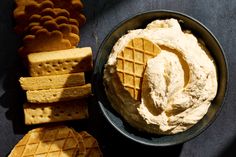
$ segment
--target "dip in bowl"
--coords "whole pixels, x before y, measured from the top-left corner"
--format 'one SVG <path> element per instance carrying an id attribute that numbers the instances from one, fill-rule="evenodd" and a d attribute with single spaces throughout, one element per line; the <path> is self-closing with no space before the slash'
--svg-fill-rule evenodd
<path id="1" fill-rule="evenodd" d="M 181 13 L 170 11 L 152 11 L 139 14 L 124 21 L 114 28 L 107 36 L 103 42 L 96 57 L 95 66 L 93 77 L 93 91 L 101 108 L 103 113 L 110 123 L 121 133 L 127 137 L 137 142 L 142 143 L 147 145 L 162 146 L 178 144 L 186 141 L 198 135 L 211 124 L 218 114 L 223 103 L 226 92 L 228 78 L 227 63 L 222 49 L 218 41 L 210 31 L 198 21 L 188 16 Z M 119 38 L 128 33 L 128 31 L 138 29 L 144 29 L 150 22 L 157 20 L 165 20 L 167 19 L 173 19 L 178 21 L 182 30 L 190 30 L 191 32 L 204 46 L 208 50 L 216 68 L 215 73 L 215 78 L 218 84 L 216 86 L 212 85 L 212 88 L 215 88 L 215 94 L 214 91 L 211 103 L 204 112 L 201 118 L 197 120 L 196 124 L 192 125 L 189 127 L 171 132 L 164 132 L 166 128 L 160 131 L 159 130 L 155 131 L 148 129 L 150 123 L 150 119 L 147 120 L 147 127 L 134 124 L 137 122 L 132 123 L 133 119 L 129 120 L 129 113 L 132 114 L 133 107 L 126 113 L 124 113 L 125 109 L 120 110 L 116 108 L 114 104 L 120 104 L 115 99 L 111 99 L 112 95 L 118 94 L 112 91 L 120 91 L 118 90 L 107 90 L 106 81 L 104 84 L 104 68 L 107 63 L 110 54 L 113 50 L 113 46 L 115 45 Z M 147 117 L 143 116 L 143 120 Z M 153 25 L 149 25 L 151 28 Z M 106 71 L 105 73 L 105 79 L 106 77 Z M 121 96 L 123 93 L 121 90 Z"/>

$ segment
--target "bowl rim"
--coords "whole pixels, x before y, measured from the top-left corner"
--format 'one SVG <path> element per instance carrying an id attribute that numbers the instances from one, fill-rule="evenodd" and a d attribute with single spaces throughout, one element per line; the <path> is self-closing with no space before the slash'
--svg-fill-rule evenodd
<path id="1" fill-rule="evenodd" d="M 228 94 L 229 73 L 228 67 L 228 63 L 227 58 L 223 49 L 220 43 L 213 33 L 203 24 L 199 21 L 193 17 L 181 12 L 172 10 L 160 9 L 161 10 L 156 9 L 158 10 L 152 10 L 141 12 L 139 12 L 128 17 L 117 24 L 112 28 L 103 40 L 99 48 L 95 57 L 94 65 L 95 65 L 94 71 L 92 77 L 92 89 L 97 102 L 103 114 L 106 118 L 105 119 L 119 132 L 124 136 L 127 138 L 132 140 L 138 143 L 143 144 L 149 146 L 156 146 L 161 147 L 168 146 L 172 146 L 187 142 L 188 141 L 198 136 L 204 131 L 211 125 L 212 125 L 220 113 L 224 104 L 225 104 Z M 140 16 L 142 16 L 145 14 L 149 14 L 151 13 L 168 13 L 177 15 L 185 17 L 191 20 L 201 27 L 212 37 L 219 48 L 221 53 L 223 57 L 224 65 L 226 70 L 225 73 L 226 78 L 225 83 L 225 89 L 221 104 L 217 111 L 216 111 L 214 115 L 204 127 L 199 131 L 194 133 L 193 135 L 189 136 L 183 140 L 182 141 L 165 144 L 160 144 L 150 143 L 136 139 L 133 137 L 126 134 L 128 133 L 123 132 L 109 117 L 107 112 L 104 106 L 100 101 L 96 95 L 96 90 L 97 90 L 94 85 L 94 79 L 96 72 L 96 66 L 99 62 L 98 63 L 98 58 L 100 54 L 101 50 L 114 31 L 127 22 L 131 20 Z"/>

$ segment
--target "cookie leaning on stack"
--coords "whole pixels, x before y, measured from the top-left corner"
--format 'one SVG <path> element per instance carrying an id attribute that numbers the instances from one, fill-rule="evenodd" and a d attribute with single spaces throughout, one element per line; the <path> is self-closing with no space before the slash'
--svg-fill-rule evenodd
<path id="1" fill-rule="evenodd" d="M 120 80 L 124 87 L 130 94 L 135 100 L 141 101 L 141 87 L 142 77 L 148 59 L 152 58 L 158 54 L 160 53 L 161 49 L 153 44 L 152 42 L 144 38 L 135 38 L 131 40 L 130 40 L 128 44 L 125 47 L 117 56 L 117 73 L 120 79 Z"/>

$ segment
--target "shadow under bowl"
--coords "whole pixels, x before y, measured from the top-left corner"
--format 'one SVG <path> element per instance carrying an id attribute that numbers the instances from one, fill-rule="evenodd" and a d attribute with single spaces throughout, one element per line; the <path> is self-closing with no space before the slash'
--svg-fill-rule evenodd
<path id="1" fill-rule="evenodd" d="M 122 22 L 115 27 L 106 37 L 101 45 L 96 57 L 94 73 L 93 74 L 93 79 L 92 88 L 98 103 L 104 115 L 111 125 L 116 129 L 122 134 L 128 138 L 139 143 L 151 146 L 167 146 L 179 144 L 187 141 L 195 137 L 205 130 L 215 119 L 219 113 L 224 101 L 226 95 L 228 80 L 228 71 L 226 58 L 224 54 L 223 50 L 219 43 L 213 34 L 202 24 L 193 18 L 189 16 L 182 13 L 172 11 L 164 10 L 151 11 L 138 14 Z M 199 122 L 189 129 L 183 132 L 177 134 L 171 135 L 157 135 L 146 133 L 140 132 L 131 126 L 114 110 L 112 108 L 109 101 L 107 99 L 103 84 L 103 70 L 113 46 L 122 35 L 126 34 L 128 30 L 131 30 L 141 28 L 145 28 L 147 24 L 157 19 L 167 19 L 170 18 L 174 18 L 180 21 L 181 28 L 184 30 L 190 30 L 198 38 L 202 39 L 205 43 L 207 48 L 210 52 L 215 61 L 217 69 L 218 81 L 218 89 L 217 94 L 210 107 L 207 113 Z"/>

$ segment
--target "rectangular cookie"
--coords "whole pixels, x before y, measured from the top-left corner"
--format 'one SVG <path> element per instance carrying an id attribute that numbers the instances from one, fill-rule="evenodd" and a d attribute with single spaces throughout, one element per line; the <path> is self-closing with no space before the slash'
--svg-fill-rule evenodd
<path id="1" fill-rule="evenodd" d="M 89 114 L 88 113 L 88 106 L 85 100 L 76 100 L 74 101 L 69 101 L 53 103 L 52 103 L 32 104 L 28 102 L 24 104 L 24 110 L 25 124 L 29 125 L 33 124 L 37 124 L 54 122 L 58 122 L 72 120 L 76 120 L 88 118 Z"/>
<path id="2" fill-rule="evenodd" d="M 28 102 L 35 103 L 50 103 L 55 102 L 72 100 L 84 98 L 90 96 L 92 92 L 91 91 L 91 84 L 90 83 L 80 86 L 70 87 L 54 89 L 41 90 L 29 91 L 26 92 L 26 95 Z"/>
<path id="3" fill-rule="evenodd" d="M 85 84 L 85 80 L 84 73 L 82 72 L 78 73 L 68 74 L 57 75 L 47 76 L 29 77 L 21 77 L 19 80 L 20 83 L 23 90 L 34 90 L 51 89 L 67 87 L 71 87 L 76 86 L 83 85 Z"/>
<path id="4" fill-rule="evenodd" d="M 32 53 L 28 55 L 29 66 L 29 70 L 30 76 L 45 76 L 62 74 L 75 73 L 80 72 L 91 71 L 92 69 L 92 51 L 90 47 L 86 47 L 82 48 L 76 48 L 63 50 L 53 51 L 46 52 Z"/>

